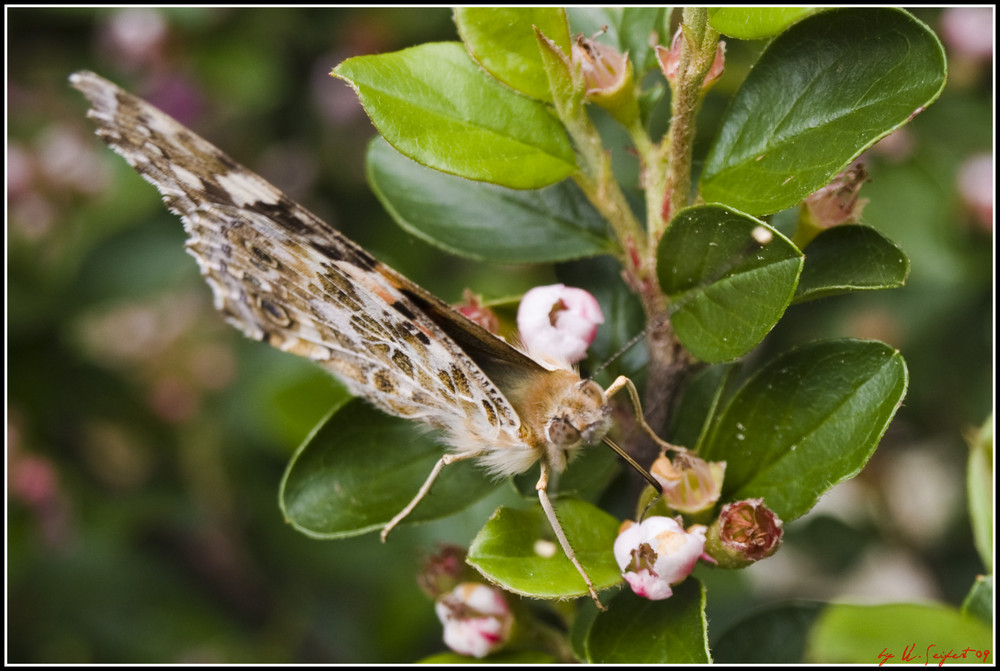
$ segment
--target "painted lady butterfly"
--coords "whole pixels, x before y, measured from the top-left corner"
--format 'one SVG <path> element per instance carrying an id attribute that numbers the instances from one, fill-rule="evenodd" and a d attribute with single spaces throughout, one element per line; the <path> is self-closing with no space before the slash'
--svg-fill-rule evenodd
<path id="1" fill-rule="evenodd" d="M 579 447 L 604 440 L 621 453 L 605 436 L 611 420 L 607 397 L 625 387 L 638 407 L 635 387 L 623 377 L 606 390 L 572 370 L 539 362 L 476 324 L 375 258 L 277 189 L 156 108 L 91 72 L 72 74 L 70 82 L 90 100 L 98 135 L 160 192 L 167 207 L 182 218 L 189 237 L 187 247 L 213 291 L 216 308 L 249 337 L 313 360 L 337 376 L 351 392 L 390 414 L 413 419 L 441 430 L 451 450 L 440 459 L 413 500 L 381 530 L 383 539 L 426 495 L 444 465 L 473 458 L 498 477 L 522 473 L 540 461 L 539 499 L 562 547 L 583 578 L 592 597 L 600 604 L 594 585 L 576 557 L 557 519 L 546 490 L 551 473 L 562 471 Z"/>

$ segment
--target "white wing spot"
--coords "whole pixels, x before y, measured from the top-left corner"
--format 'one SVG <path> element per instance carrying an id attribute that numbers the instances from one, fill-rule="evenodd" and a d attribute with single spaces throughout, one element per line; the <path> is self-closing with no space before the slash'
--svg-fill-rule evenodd
<path id="1" fill-rule="evenodd" d="M 200 178 L 192 172 L 177 164 L 178 163 L 174 163 L 170 166 L 176 178 L 181 182 L 187 185 L 193 189 L 202 189 L 202 182 Z"/>
<path id="2" fill-rule="evenodd" d="M 217 181 L 233 199 L 234 204 L 241 206 L 261 202 L 268 204 L 278 204 L 280 195 L 274 189 L 270 189 L 258 182 L 250 178 L 246 174 L 238 172 L 231 172 L 217 177 Z"/>

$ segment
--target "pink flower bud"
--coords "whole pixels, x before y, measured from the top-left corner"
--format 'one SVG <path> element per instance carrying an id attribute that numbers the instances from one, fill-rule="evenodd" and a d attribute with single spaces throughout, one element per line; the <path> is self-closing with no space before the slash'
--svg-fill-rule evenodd
<path id="1" fill-rule="evenodd" d="M 708 530 L 706 550 L 721 566 L 727 568 L 739 568 L 773 555 L 780 545 L 783 533 L 781 519 L 758 498 L 735 502 L 723 506 L 718 519 Z"/>
<path id="2" fill-rule="evenodd" d="M 702 87 L 704 89 L 710 88 L 719 78 L 724 70 L 725 62 L 725 57 L 726 41 L 719 41 L 713 62 L 705 76 Z"/>
<path id="3" fill-rule="evenodd" d="M 656 46 L 656 52 L 663 73 L 666 79 L 672 83 L 676 80 L 681 54 L 683 35 L 683 30 L 679 27 L 673 38 L 669 49 L 662 46 Z M 710 88 L 718 79 L 724 70 L 726 41 L 720 41 L 717 46 L 715 57 L 712 64 L 705 76 L 702 85 L 703 90 Z"/>
<path id="4" fill-rule="evenodd" d="M 498 590 L 479 583 L 463 583 L 437 601 L 435 610 L 444 627 L 444 643 L 458 654 L 481 658 L 503 647 L 509 640 L 513 622 L 513 617 L 504 597 Z"/>
<path id="5" fill-rule="evenodd" d="M 651 517 L 638 524 L 626 522 L 614 544 L 614 553 L 617 562 L 634 593 L 650 600 L 662 600 L 672 596 L 672 586 L 682 582 L 691 572 L 704 549 L 706 528 L 701 525 L 693 525 L 687 532 L 674 518 L 662 517 Z"/>
<path id="6" fill-rule="evenodd" d="M 712 508 L 720 497 L 727 462 L 709 462 L 687 453 L 682 453 L 671 461 L 664 453 L 652 465 L 650 472 L 662 486 L 664 500 L 669 507 L 678 512 L 688 514 L 695 514 Z"/>
<path id="7" fill-rule="evenodd" d="M 533 288 L 525 294 L 518 309 L 517 322 L 522 341 L 530 354 L 559 362 L 574 363 L 585 358 L 587 349 L 596 335 L 597 326 L 604 321 L 603 313 L 596 299 L 587 291 L 558 284 Z"/>
<path id="8" fill-rule="evenodd" d="M 431 598 L 436 599 L 443 594 L 452 591 L 461 581 L 468 571 L 465 563 L 466 551 L 459 546 L 448 544 L 442 544 L 438 549 L 437 553 L 427 558 L 422 569 L 417 576 L 418 586 Z"/>
<path id="9" fill-rule="evenodd" d="M 656 46 L 656 52 L 663 73 L 666 79 L 671 83 L 675 81 L 680 61 L 680 57 L 683 35 L 682 29 L 678 28 L 673 37 L 669 49 L 659 45 Z"/>
<path id="10" fill-rule="evenodd" d="M 813 193 L 803 201 L 803 208 L 815 228 L 823 229 L 846 223 L 856 223 L 860 221 L 861 213 L 868 200 L 858 198 L 860 189 L 868 179 L 868 174 L 863 162 L 857 161 L 838 175 L 826 186 Z"/>
<path id="11" fill-rule="evenodd" d="M 468 289 L 463 290 L 463 303 L 456 306 L 457 310 L 472 321 L 478 324 L 492 333 L 499 334 L 500 327 L 499 320 L 494 312 L 483 304 L 481 297 L 474 294 Z"/>

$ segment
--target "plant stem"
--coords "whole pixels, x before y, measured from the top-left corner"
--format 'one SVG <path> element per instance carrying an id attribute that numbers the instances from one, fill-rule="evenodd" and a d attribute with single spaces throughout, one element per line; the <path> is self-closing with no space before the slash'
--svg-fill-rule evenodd
<path id="1" fill-rule="evenodd" d="M 632 132 L 633 140 L 645 163 L 648 237 L 649 256 L 646 265 L 651 271 L 652 281 L 656 282 L 656 252 L 660 240 L 675 213 L 689 204 L 692 192 L 691 172 L 697 113 L 702 99 L 704 79 L 716 57 L 719 35 L 708 23 L 707 8 L 684 8 L 682 16 L 683 37 L 676 79 L 672 83 L 672 113 L 669 133 L 662 144 L 650 147 L 641 141 L 645 133 Z M 669 320 L 666 298 L 656 284 L 648 288 L 648 294 L 643 301 L 650 324 L 647 340 L 650 360 L 645 402 L 647 423 L 661 431 L 685 378 L 696 362 L 678 341 Z M 632 454 L 641 460 L 644 454 Z"/>
<path id="2" fill-rule="evenodd" d="M 691 195 L 691 167 L 696 126 L 695 121 L 702 100 L 704 79 L 716 57 L 719 35 L 708 23 L 707 8 L 684 8 L 682 28 L 684 32 L 677 75 L 672 87 L 672 112 L 670 130 L 666 141 L 667 187 L 660 211 L 662 216 L 649 222 L 657 226 L 650 228 L 652 244 L 657 243 L 662 236 L 668 223 L 675 213 L 690 203 Z"/>

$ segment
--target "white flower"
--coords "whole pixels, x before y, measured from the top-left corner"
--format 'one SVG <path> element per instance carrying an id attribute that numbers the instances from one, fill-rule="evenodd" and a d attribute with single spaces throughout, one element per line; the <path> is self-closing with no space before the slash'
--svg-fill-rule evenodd
<path id="1" fill-rule="evenodd" d="M 637 595 L 652 600 L 662 600 L 672 596 L 672 586 L 682 582 L 690 573 L 704 549 L 706 527 L 694 524 L 687 532 L 673 517 L 650 517 L 639 524 L 629 523 L 620 533 L 614 544 L 614 554 L 626 580 Z"/>
<path id="2" fill-rule="evenodd" d="M 587 348 L 594 339 L 598 325 L 605 321 L 598 301 L 587 291 L 558 284 L 533 288 L 525 294 L 518 309 L 517 322 L 522 341 L 531 355 L 545 357 L 560 362 L 575 363 L 585 358 Z"/>
<path id="3" fill-rule="evenodd" d="M 435 610 L 444 627 L 444 643 L 458 654 L 481 658 L 503 647 L 510 637 L 513 618 L 505 599 L 499 591 L 481 583 L 463 583 L 437 601 Z"/>

